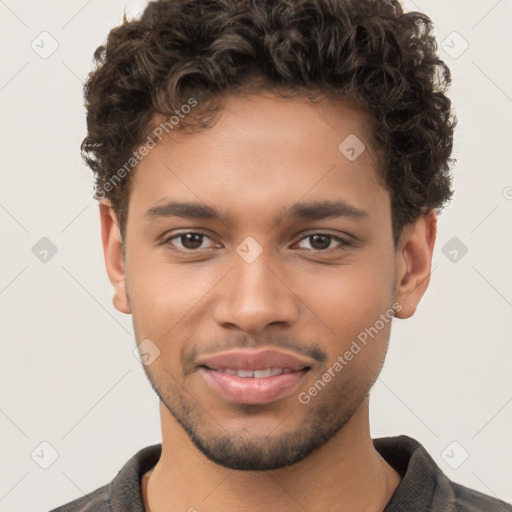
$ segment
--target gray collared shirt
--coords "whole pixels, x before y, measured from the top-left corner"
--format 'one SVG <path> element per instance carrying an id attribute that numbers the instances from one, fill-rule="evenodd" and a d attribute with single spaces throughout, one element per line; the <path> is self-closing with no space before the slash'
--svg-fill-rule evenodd
<path id="1" fill-rule="evenodd" d="M 512 512 L 512 506 L 502 501 L 455 483 L 448 479 L 420 443 L 410 437 L 402 435 L 397 437 L 378 438 L 373 440 L 374 446 L 384 459 L 402 476 L 402 480 L 383 512 Z M 88 494 L 55 509 L 50 512 L 145 512 L 142 498 L 141 485 L 142 476 L 157 464 L 161 453 L 161 443 L 144 448 L 136 453 L 123 467 L 112 481 Z"/>

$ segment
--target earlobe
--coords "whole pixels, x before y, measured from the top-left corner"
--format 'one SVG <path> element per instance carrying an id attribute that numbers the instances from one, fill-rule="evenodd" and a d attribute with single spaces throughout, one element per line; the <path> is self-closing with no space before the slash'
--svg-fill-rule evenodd
<path id="1" fill-rule="evenodd" d="M 122 313 L 130 314 L 131 310 L 127 295 L 125 270 L 122 251 L 122 242 L 116 213 L 108 200 L 104 199 L 99 203 L 102 240 L 105 264 L 109 279 L 114 289 L 113 303 L 115 308 Z"/>
<path id="2" fill-rule="evenodd" d="M 396 313 L 396 317 L 405 319 L 411 317 L 415 312 L 420 301 L 427 289 L 430 281 L 431 266 L 433 251 L 435 243 L 437 223 L 437 216 L 433 210 L 418 218 L 415 222 L 405 226 L 401 235 L 397 251 L 395 300 L 403 307 Z"/>

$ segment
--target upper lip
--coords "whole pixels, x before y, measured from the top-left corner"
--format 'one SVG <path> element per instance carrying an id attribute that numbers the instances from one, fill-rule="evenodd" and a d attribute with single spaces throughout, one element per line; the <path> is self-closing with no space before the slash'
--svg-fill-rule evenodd
<path id="1" fill-rule="evenodd" d="M 272 369 L 289 369 L 293 371 L 299 371 L 310 368 L 313 364 L 310 360 L 288 353 L 273 349 L 247 350 L 238 349 L 209 356 L 197 359 L 197 365 L 215 370 L 222 370 L 226 369 L 250 371 Z"/>

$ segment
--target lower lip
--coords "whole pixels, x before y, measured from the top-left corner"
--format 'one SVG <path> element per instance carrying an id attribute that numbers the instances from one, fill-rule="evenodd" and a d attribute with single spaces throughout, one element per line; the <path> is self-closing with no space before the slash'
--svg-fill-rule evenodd
<path id="1" fill-rule="evenodd" d="M 261 378 L 246 378 L 237 376 L 206 368 L 201 368 L 200 371 L 210 386 L 227 401 L 246 404 L 266 404 L 288 396 L 296 390 L 308 370 L 286 373 L 276 376 Z"/>

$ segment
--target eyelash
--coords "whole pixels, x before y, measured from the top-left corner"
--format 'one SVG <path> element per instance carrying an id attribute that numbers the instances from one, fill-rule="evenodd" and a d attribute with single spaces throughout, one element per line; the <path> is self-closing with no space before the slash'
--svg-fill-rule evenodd
<path id="1" fill-rule="evenodd" d="M 322 232 L 314 232 L 306 235 L 301 238 L 298 243 L 313 236 L 318 235 L 328 237 L 330 241 L 334 240 L 340 242 L 340 247 L 336 248 L 318 249 L 304 249 L 308 251 L 320 253 L 327 253 L 331 251 L 343 250 L 352 245 L 351 241 L 338 235 Z M 173 235 L 164 239 L 162 244 L 171 245 L 171 240 L 178 239 L 188 234 L 198 235 L 212 239 L 207 234 L 196 231 L 188 231 Z M 190 249 L 172 248 L 177 252 L 193 254 L 205 248 Z"/>

